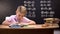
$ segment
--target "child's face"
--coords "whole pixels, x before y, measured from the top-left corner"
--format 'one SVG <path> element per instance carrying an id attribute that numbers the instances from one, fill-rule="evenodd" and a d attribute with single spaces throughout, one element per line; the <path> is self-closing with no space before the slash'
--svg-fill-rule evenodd
<path id="1" fill-rule="evenodd" d="M 24 14 L 19 12 L 16 12 L 17 19 L 22 20 L 24 16 Z"/>

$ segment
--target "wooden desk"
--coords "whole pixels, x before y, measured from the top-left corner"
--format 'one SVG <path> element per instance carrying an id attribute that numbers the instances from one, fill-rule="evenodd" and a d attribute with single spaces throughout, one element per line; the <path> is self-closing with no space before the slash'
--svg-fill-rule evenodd
<path id="1" fill-rule="evenodd" d="M 26 27 L 16 29 L 12 28 L 9 28 L 9 26 L 1 25 L 0 26 L 0 34 L 54 34 L 53 31 L 54 33 L 54 28 L 58 28 L 60 26 L 56 25 L 47 27 L 42 27 L 42 25 L 29 25 Z"/>

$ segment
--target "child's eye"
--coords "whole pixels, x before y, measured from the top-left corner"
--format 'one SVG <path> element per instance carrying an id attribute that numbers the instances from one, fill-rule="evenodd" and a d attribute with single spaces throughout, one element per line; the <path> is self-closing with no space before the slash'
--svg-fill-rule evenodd
<path id="1" fill-rule="evenodd" d="M 22 15 L 17 15 L 20 16 Z"/>
<path id="2" fill-rule="evenodd" d="M 23 17 L 23 16 L 22 15 L 22 17 Z"/>
<path id="3" fill-rule="evenodd" d="M 19 16 L 21 16 L 20 14 Z"/>

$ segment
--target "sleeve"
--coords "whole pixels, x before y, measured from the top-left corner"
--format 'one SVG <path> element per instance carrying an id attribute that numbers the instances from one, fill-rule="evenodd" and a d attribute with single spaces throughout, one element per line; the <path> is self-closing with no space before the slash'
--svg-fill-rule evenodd
<path id="1" fill-rule="evenodd" d="M 10 17 L 7 17 L 4 19 L 8 21 L 11 22 L 11 18 Z"/>
<path id="2" fill-rule="evenodd" d="M 27 23 L 31 21 L 31 20 L 25 17 L 24 16 L 24 21 Z"/>

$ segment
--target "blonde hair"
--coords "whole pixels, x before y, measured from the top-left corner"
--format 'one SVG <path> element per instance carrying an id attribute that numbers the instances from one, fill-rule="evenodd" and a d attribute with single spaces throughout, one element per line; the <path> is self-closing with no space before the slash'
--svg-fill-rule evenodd
<path id="1" fill-rule="evenodd" d="M 24 6 L 18 6 L 17 11 L 19 11 L 21 13 L 26 14 L 27 12 L 26 7 Z"/>

